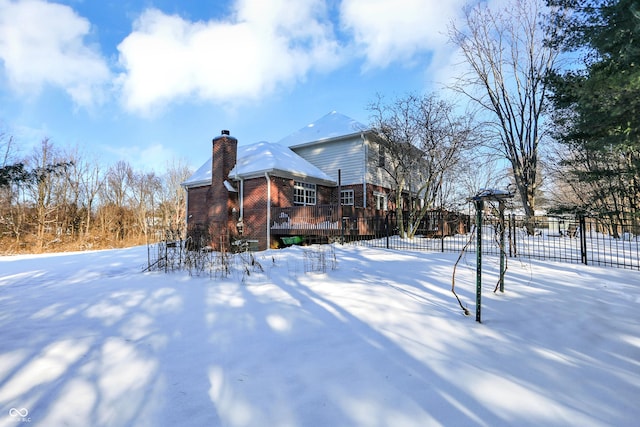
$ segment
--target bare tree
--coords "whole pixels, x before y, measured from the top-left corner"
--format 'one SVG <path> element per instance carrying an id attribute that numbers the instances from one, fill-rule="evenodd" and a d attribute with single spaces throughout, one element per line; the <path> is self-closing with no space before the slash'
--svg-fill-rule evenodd
<path id="1" fill-rule="evenodd" d="M 133 173 L 129 179 L 132 187 L 131 196 L 131 203 L 138 231 L 144 236 L 146 241 L 148 241 L 149 233 L 154 231 L 157 222 L 156 209 L 159 199 L 158 194 L 161 190 L 161 181 L 154 172 Z"/>
<path id="2" fill-rule="evenodd" d="M 455 175 L 455 180 L 451 180 L 456 183 L 454 190 L 454 200 L 461 203 L 484 189 L 498 188 L 505 180 L 506 171 L 500 165 L 500 160 L 504 161 L 494 152 L 489 152 L 481 150 L 476 150 L 472 153 L 464 153 L 466 154 L 458 166 L 452 171 Z"/>
<path id="3" fill-rule="evenodd" d="M 437 206 L 437 202 L 443 198 L 447 178 L 451 177 L 450 173 L 461 160 L 464 151 L 473 147 L 475 142 L 471 116 L 460 116 L 455 114 L 453 105 L 432 95 L 419 96 L 411 94 L 387 104 L 380 97 L 368 107 L 372 114 L 372 128 L 384 153 L 379 166 L 385 170 L 395 184 L 396 202 L 396 211 L 401 236 L 413 237 L 418 230 L 418 226 L 427 212 Z M 404 217 L 406 211 L 408 218 Z"/>
<path id="4" fill-rule="evenodd" d="M 104 189 L 103 196 L 104 201 L 112 203 L 116 206 L 121 207 L 125 206 L 126 201 L 130 191 L 131 185 L 131 178 L 133 175 L 133 169 L 129 163 L 121 160 L 117 162 L 114 166 L 110 167 L 106 176 L 106 185 Z"/>
<path id="5" fill-rule="evenodd" d="M 413 120 L 418 98 L 414 95 L 410 95 L 405 98 L 399 98 L 388 104 L 379 94 L 377 100 L 370 104 L 369 109 L 372 114 L 371 119 L 371 127 L 376 134 L 379 147 L 379 156 L 378 167 L 384 170 L 393 183 L 395 195 L 395 209 L 400 229 L 400 235 L 404 237 L 406 233 L 404 228 L 402 195 L 406 192 L 413 190 L 417 192 L 415 188 L 410 188 L 410 172 L 417 169 L 417 161 L 420 157 L 416 145 L 415 147 L 416 124 Z"/>
<path id="6" fill-rule="evenodd" d="M 91 229 L 92 219 L 94 213 L 95 203 L 99 193 L 103 186 L 105 181 L 105 177 L 98 160 L 87 161 L 82 161 L 80 168 L 81 172 L 80 177 L 80 190 L 82 193 L 83 202 L 86 210 L 85 227 L 85 236 L 89 234 Z"/>
<path id="7" fill-rule="evenodd" d="M 80 148 L 60 149 L 46 138 L 27 156 L 20 161 L 15 154 L 13 139 L 0 131 L 0 250 L 4 252 L 23 251 L 36 252 L 60 248 L 60 244 L 86 248 L 89 239 L 100 247 L 136 244 L 155 231 L 169 229 L 174 232 L 180 232 L 185 221 L 186 209 L 186 194 L 180 184 L 190 176 L 190 169 L 183 163 L 178 161 L 168 166 L 166 173 L 161 176 L 151 173 L 135 171 L 127 161 L 120 161 L 107 169 L 97 159 L 90 159 Z"/>
<path id="8" fill-rule="evenodd" d="M 490 9 L 485 2 L 465 10 L 464 26 L 451 25 L 449 38 L 460 50 L 470 70 L 459 78 L 453 89 L 464 94 L 484 111 L 489 113 L 488 125 L 501 152 L 510 163 L 516 188 L 522 201 L 526 217 L 530 219 L 535 213 L 539 179 L 538 174 L 539 144 L 543 136 L 543 119 L 548 103 L 548 88 L 545 78 L 557 62 L 558 52 L 545 44 L 541 20 L 544 0 L 512 0 L 504 9 L 497 11 Z"/>
<path id="9" fill-rule="evenodd" d="M 186 191 L 180 184 L 187 180 L 192 173 L 189 167 L 183 162 L 179 160 L 174 160 L 171 164 L 167 165 L 167 170 L 162 180 L 163 182 L 161 197 L 161 205 L 163 220 L 163 227 L 176 231 L 182 230 L 186 224 Z"/>
<path id="10" fill-rule="evenodd" d="M 74 233 L 83 235 L 85 238 L 89 235 L 92 223 L 92 218 L 98 193 L 102 186 L 105 178 L 100 165 L 97 160 L 90 158 L 77 147 L 70 151 L 66 157 L 71 159 L 72 165 L 67 169 L 66 176 L 68 182 L 69 200 L 69 209 L 74 209 L 70 206 L 76 206 L 68 219 L 73 221 L 72 226 Z"/>
<path id="11" fill-rule="evenodd" d="M 15 149 L 13 136 L 9 135 L 5 131 L 0 131 L 0 154 L 2 157 L 0 163 L 0 167 L 4 167 L 12 163 L 13 158 Z"/>
<path id="12" fill-rule="evenodd" d="M 30 176 L 27 187 L 29 195 L 34 207 L 36 246 L 37 251 L 42 250 L 45 242 L 45 235 L 51 233 L 59 233 L 59 229 L 56 214 L 61 202 L 64 198 L 62 187 L 65 181 L 61 174 L 73 163 L 65 160 L 49 139 L 45 137 L 39 147 L 35 148 L 28 161 L 31 167 Z"/>
<path id="13" fill-rule="evenodd" d="M 26 218 L 24 207 L 21 201 L 21 188 L 17 183 L 26 178 L 26 172 L 23 163 L 18 162 L 16 158 L 14 137 L 4 132 L 0 132 L 0 148 L 2 156 L 0 167 L 0 222 L 2 237 L 9 236 L 15 239 L 14 242 L 19 245 L 23 228 Z"/>
<path id="14" fill-rule="evenodd" d="M 132 186 L 131 179 L 134 173 L 129 163 L 125 161 L 118 161 L 116 164 L 109 168 L 106 174 L 104 185 L 101 188 L 99 193 L 101 201 L 99 216 L 103 235 L 113 237 L 117 240 L 124 240 L 131 226 L 131 213 L 126 204 L 131 196 Z"/>

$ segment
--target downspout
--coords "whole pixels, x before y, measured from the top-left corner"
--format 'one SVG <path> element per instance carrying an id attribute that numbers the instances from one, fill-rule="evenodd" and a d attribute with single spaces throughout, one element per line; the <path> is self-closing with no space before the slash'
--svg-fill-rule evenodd
<path id="1" fill-rule="evenodd" d="M 270 225 L 271 217 L 270 213 L 271 207 L 271 191 L 270 178 L 268 172 L 265 172 L 265 176 L 267 184 L 267 196 L 266 227 L 266 248 L 269 249 L 270 247 Z"/>
<path id="2" fill-rule="evenodd" d="M 184 233 L 179 233 L 181 234 L 180 238 L 182 239 L 186 239 L 189 227 L 189 191 L 187 186 L 181 185 L 183 189 L 185 192 L 185 196 L 184 219 Z M 180 224 L 177 225 L 180 226 Z"/>
<path id="3" fill-rule="evenodd" d="M 239 202 L 240 214 L 240 218 L 244 218 L 243 212 L 244 204 L 244 178 L 241 178 L 240 181 L 240 198 Z"/>
<path id="4" fill-rule="evenodd" d="M 364 133 L 361 132 L 361 137 L 364 149 L 364 156 L 363 179 L 363 208 L 367 208 L 367 189 L 366 185 L 367 177 L 368 155 L 368 146 L 365 138 Z"/>
<path id="5" fill-rule="evenodd" d="M 237 167 L 236 169 L 235 167 L 236 171 L 234 175 L 234 179 L 240 183 L 239 192 L 239 216 L 237 219 L 243 223 L 244 223 L 244 178 L 239 178 L 238 176 Z"/>

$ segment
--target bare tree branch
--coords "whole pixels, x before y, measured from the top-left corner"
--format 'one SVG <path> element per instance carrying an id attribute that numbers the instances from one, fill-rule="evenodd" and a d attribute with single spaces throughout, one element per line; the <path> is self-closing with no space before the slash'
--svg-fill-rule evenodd
<path id="1" fill-rule="evenodd" d="M 542 138 L 543 120 L 548 104 L 546 76 L 555 66 L 559 53 L 545 44 L 541 20 L 543 5 L 541 0 L 513 0 L 505 9 L 498 11 L 492 10 L 484 3 L 465 9 L 465 27 L 452 25 L 450 29 L 450 40 L 459 47 L 470 71 L 459 78 L 453 89 L 466 95 L 472 101 L 489 113 L 490 128 L 495 131 L 494 137 L 505 158 L 510 162 L 514 180 L 527 218 L 533 218 L 535 211 L 539 180 L 539 145 Z"/>

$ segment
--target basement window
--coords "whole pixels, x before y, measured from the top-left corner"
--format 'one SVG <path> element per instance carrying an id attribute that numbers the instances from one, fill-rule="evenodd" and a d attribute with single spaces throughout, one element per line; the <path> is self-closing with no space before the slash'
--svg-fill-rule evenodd
<path id="1" fill-rule="evenodd" d="M 302 182 L 298 181 L 294 181 L 294 205 L 316 205 L 316 185 Z"/>

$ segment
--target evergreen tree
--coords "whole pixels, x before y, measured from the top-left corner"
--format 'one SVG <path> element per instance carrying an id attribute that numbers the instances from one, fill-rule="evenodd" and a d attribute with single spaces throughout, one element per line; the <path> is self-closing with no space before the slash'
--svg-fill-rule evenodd
<path id="1" fill-rule="evenodd" d="M 636 0 L 548 0 L 549 5 L 557 8 L 551 19 L 549 43 L 562 47 L 564 51 L 581 54 L 581 64 L 578 68 L 552 74 L 550 78 L 554 92 L 555 120 L 558 140 L 567 148 L 565 157 L 560 162 L 577 188 L 583 191 L 581 208 L 596 210 L 610 217 L 624 218 L 638 215 L 640 190 L 640 2 Z"/>
<path id="2" fill-rule="evenodd" d="M 22 163 L 15 163 L 17 164 L 8 165 L 0 167 L 0 188 L 7 187 L 13 183 L 17 183 L 24 182 L 28 180 L 30 175 L 28 171 L 25 170 L 25 165 Z"/>

